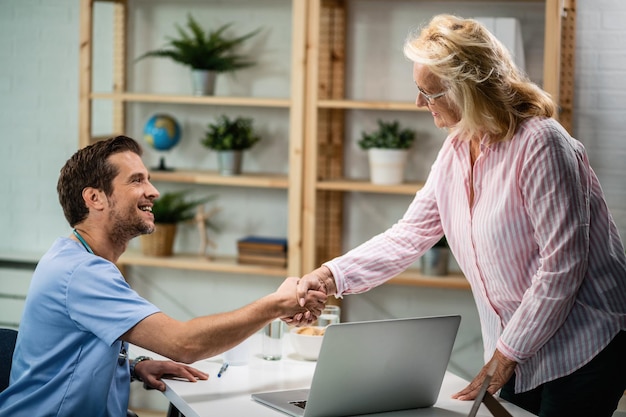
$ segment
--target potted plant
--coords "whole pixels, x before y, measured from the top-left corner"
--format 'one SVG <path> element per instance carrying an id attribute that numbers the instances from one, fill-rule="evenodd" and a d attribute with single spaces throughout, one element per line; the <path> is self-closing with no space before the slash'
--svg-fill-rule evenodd
<path id="1" fill-rule="evenodd" d="M 147 52 L 138 58 L 138 60 L 147 57 L 166 57 L 191 68 L 195 95 L 212 95 L 214 91 L 215 79 L 217 73 L 233 71 L 252 66 L 256 62 L 245 56 L 237 54 L 233 51 L 246 40 L 257 34 L 260 29 L 248 33 L 239 37 L 230 38 L 225 36 L 225 32 L 233 23 L 226 24 L 213 31 L 205 31 L 192 16 L 188 14 L 187 31 L 178 24 L 176 26 L 179 38 L 168 38 L 167 47 Z"/>
<path id="2" fill-rule="evenodd" d="M 421 269 L 421 274 L 429 276 L 444 276 L 448 274 L 448 264 L 450 251 L 445 234 L 440 240 L 435 243 L 435 245 L 425 252 L 420 259 Z"/>
<path id="3" fill-rule="evenodd" d="M 218 159 L 219 171 L 221 175 L 237 175 L 241 173 L 241 168 L 243 151 L 250 148 L 262 139 L 254 132 L 252 119 L 248 118 L 238 117 L 231 119 L 225 115 L 221 115 L 214 123 L 210 123 L 204 137 L 200 140 L 203 145 L 208 148 L 217 151 Z"/>
<path id="4" fill-rule="evenodd" d="M 378 184 L 389 185 L 402 183 L 404 176 L 404 171 L 409 148 L 410 148 L 415 138 L 415 131 L 407 128 L 402 129 L 398 121 L 386 122 L 378 119 L 378 129 L 370 133 L 363 132 L 358 144 L 363 150 L 367 150 L 369 158 L 371 179 L 372 183 Z"/>
<path id="5" fill-rule="evenodd" d="M 155 200 L 152 209 L 155 221 L 155 231 L 151 234 L 145 235 L 141 235 L 141 243 L 143 255 L 156 256 L 171 256 L 173 252 L 173 245 L 176 233 L 178 223 L 188 221 L 194 219 L 197 207 L 215 198 L 213 196 L 209 196 L 197 199 L 187 199 L 188 191 L 173 192 L 165 193 Z M 209 227 L 216 228 L 211 223 Z"/>

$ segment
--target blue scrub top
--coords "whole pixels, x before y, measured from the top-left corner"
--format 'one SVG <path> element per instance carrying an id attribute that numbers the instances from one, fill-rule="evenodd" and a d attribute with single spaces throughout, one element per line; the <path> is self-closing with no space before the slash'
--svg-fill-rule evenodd
<path id="1" fill-rule="evenodd" d="M 9 387 L 0 394 L 0 416 L 116 416 L 125 416 L 129 398 L 130 378 L 128 359 L 119 356 L 124 344 L 118 338 L 144 318 L 160 310 L 141 297 L 129 286 L 115 264 L 87 252 L 81 244 L 68 238 L 59 238 L 41 259 L 34 273 L 28 293 L 14 354 Z"/>

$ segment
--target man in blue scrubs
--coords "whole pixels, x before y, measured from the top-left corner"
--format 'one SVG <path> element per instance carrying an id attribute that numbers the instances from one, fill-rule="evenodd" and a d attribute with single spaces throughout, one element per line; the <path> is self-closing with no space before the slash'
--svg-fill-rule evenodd
<path id="1" fill-rule="evenodd" d="M 289 278 L 273 293 L 235 311 L 195 318 L 184 323 L 169 317 L 130 288 L 115 264 L 133 237 L 153 232 L 155 227 L 152 206 L 159 193 L 149 180 L 149 174 L 141 159 L 141 148 L 133 139 L 119 136 L 89 146 L 76 152 L 62 168 L 57 189 L 65 216 L 73 230 L 70 236 L 57 239 L 38 264 L 33 276 L 19 330 L 9 386 L 0 396 L 0 416 L 25 416 L 126 416 L 131 379 L 139 379 L 149 386 L 163 391 L 166 387 L 160 378 L 173 376 L 193 381 L 209 378 L 207 374 L 178 362 L 189 363 L 218 354 L 238 344 L 274 319 L 303 313 L 312 321 L 320 312 L 327 295 L 313 291 L 302 308 L 296 298 L 297 278 Z M 129 361 L 126 354 L 129 342 L 177 361 L 158 361 L 143 357 Z"/>

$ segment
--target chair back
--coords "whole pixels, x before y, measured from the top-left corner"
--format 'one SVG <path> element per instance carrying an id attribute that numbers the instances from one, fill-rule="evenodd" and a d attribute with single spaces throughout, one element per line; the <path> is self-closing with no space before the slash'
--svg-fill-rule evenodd
<path id="1" fill-rule="evenodd" d="M 9 378 L 11 369 L 13 353 L 14 351 L 18 332 L 17 330 L 5 328 L 0 328 L 0 393 L 9 386 Z"/>

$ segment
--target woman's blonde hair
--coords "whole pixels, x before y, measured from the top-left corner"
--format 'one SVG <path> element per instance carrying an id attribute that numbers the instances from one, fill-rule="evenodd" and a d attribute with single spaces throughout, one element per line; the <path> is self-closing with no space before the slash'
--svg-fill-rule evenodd
<path id="1" fill-rule="evenodd" d="M 436 76 L 440 79 L 447 90 L 446 96 L 451 103 L 457 107 L 461 116 L 459 122 L 453 128 L 461 137 L 470 138 L 487 134 L 491 141 L 508 140 L 513 136 L 520 122 L 527 118 L 535 116 L 553 117 L 557 109 L 549 94 L 530 81 L 526 75 L 517 67 L 507 49 L 479 22 L 450 15 L 439 15 L 434 17 L 424 29 L 409 35 L 404 45 L 404 53 L 407 58 L 416 63 L 424 65 Z"/>

